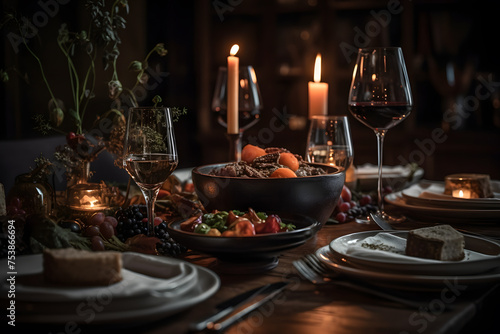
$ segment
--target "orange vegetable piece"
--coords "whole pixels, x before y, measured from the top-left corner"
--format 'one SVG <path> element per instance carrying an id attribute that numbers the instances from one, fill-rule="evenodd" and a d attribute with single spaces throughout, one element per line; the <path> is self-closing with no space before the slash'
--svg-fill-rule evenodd
<path id="1" fill-rule="evenodd" d="M 286 178 L 297 177 L 297 176 L 291 169 L 287 168 L 277 168 L 270 176 L 270 177 L 275 178 Z"/>
<path id="2" fill-rule="evenodd" d="M 289 167 L 294 172 L 298 170 L 299 168 L 299 162 L 298 160 L 293 153 L 281 153 L 278 160 L 278 163 L 285 166 Z"/>
<path id="3" fill-rule="evenodd" d="M 241 160 L 250 163 L 256 158 L 267 154 L 264 149 L 261 148 L 250 144 L 248 144 L 242 149 L 241 156 Z"/>

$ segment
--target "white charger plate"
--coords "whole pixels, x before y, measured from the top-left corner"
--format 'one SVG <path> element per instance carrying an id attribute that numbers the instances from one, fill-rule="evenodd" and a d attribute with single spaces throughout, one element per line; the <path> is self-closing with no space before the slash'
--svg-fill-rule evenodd
<path id="1" fill-rule="evenodd" d="M 18 295 L 16 290 L 16 321 L 28 323 L 66 323 L 70 321 L 80 324 L 122 324 L 153 321 L 180 312 L 201 302 L 213 295 L 220 288 L 220 278 L 210 270 L 181 260 L 158 256 L 146 255 L 134 253 L 123 253 L 132 256 L 139 256 L 146 260 L 145 264 L 153 271 L 170 266 L 174 263 L 186 263 L 195 273 L 190 279 L 172 289 L 156 290 L 153 284 L 147 294 L 138 294 L 126 296 L 114 293 L 107 287 L 100 287 L 88 294 L 80 294 L 81 298 L 71 298 L 65 301 L 54 302 L 49 300 L 43 301 L 36 298 L 32 301 L 26 300 L 18 300 Z M 19 256 L 16 261 L 16 280 L 27 274 L 40 273 L 43 269 L 43 259 L 41 254 L 33 255 Z M 2 293 L 2 300 L 7 301 L 7 293 Z M 1 261 L 3 267 L 7 267 L 5 259 Z M 25 268 L 29 268 L 26 273 Z"/>
<path id="2" fill-rule="evenodd" d="M 387 271 L 401 273 L 406 273 L 424 275 L 472 275 L 489 271 L 496 268 L 500 268 L 500 244 L 479 237 L 464 235 L 465 247 L 464 251 L 465 255 L 464 259 L 460 261 L 449 261 L 427 260 L 420 262 L 412 262 L 410 257 L 407 262 L 402 258 L 377 258 L 365 257 L 352 254 L 347 254 L 347 248 L 352 245 L 374 236 L 380 233 L 388 233 L 406 239 L 408 234 L 408 231 L 394 231 L 390 232 L 372 231 L 368 231 L 349 234 L 335 239 L 328 245 L 332 254 L 338 261 L 347 263 L 356 268 L 368 268 L 375 271 Z"/>
<path id="3" fill-rule="evenodd" d="M 322 262 L 336 272 L 354 279 L 364 281 L 374 285 L 396 289 L 415 291 L 457 291 L 459 294 L 463 292 L 478 288 L 484 288 L 485 284 L 492 284 L 500 282 L 500 267 L 485 273 L 474 275 L 422 275 L 406 274 L 390 271 L 377 271 L 366 268 L 362 269 L 353 267 L 336 259 L 332 254 L 328 245 L 317 250 L 316 254 Z"/>
<path id="4" fill-rule="evenodd" d="M 427 206 L 432 206 L 444 208 L 465 209 L 500 209 L 500 193 L 494 192 L 494 198 L 462 199 L 444 195 L 445 186 L 443 182 L 422 181 L 417 184 L 415 184 L 406 189 L 402 190 L 402 195 L 408 204 L 422 205 Z M 500 187 L 500 182 L 496 181 L 491 181 L 492 187 L 497 192 Z"/>

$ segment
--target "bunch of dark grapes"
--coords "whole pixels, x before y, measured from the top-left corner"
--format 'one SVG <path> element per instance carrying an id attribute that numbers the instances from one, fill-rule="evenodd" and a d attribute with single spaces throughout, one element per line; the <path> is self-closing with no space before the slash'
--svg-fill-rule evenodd
<path id="1" fill-rule="evenodd" d="M 129 238 L 139 234 L 143 234 L 147 235 L 148 230 L 147 225 L 147 220 L 146 205 L 133 205 L 125 209 L 121 209 L 117 211 L 116 216 L 118 223 L 116 228 L 117 232 L 117 236 L 123 243 Z M 178 256 L 187 251 L 186 247 L 178 243 L 172 238 L 170 236 L 167 230 L 167 224 L 158 217 L 154 219 L 162 221 L 155 225 L 155 235 L 160 241 L 156 246 L 159 253 L 163 255 Z"/>
<path id="2" fill-rule="evenodd" d="M 356 206 L 349 209 L 346 213 L 347 217 L 346 216 L 348 222 L 349 221 L 356 219 L 354 218 L 362 218 L 364 219 L 369 216 L 369 214 L 377 211 L 378 207 L 372 204 L 368 204 L 364 206 Z"/>

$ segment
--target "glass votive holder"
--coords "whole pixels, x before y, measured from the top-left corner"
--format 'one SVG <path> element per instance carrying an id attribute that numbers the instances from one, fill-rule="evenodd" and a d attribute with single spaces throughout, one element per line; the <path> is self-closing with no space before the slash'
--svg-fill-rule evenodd
<path id="1" fill-rule="evenodd" d="M 462 198 L 466 199 L 479 198 L 486 198 L 493 197 L 493 193 L 492 193 L 489 175 L 483 174 L 453 174 L 445 177 L 445 194 L 450 195 L 455 198 Z"/>
<path id="2" fill-rule="evenodd" d="M 67 191 L 67 204 L 72 210 L 93 212 L 106 209 L 107 207 L 103 199 L 103 190 L 100 184 L 92 183 L 82 183 L 69 187 Z"/>

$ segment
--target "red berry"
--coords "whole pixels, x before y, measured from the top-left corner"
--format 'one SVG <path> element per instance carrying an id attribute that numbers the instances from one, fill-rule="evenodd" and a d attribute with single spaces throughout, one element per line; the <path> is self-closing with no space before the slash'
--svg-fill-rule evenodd
<path id="1" fill-rule="evenodd" d="M 344 184 L 341 194 L 341 196 L 344 202 L 350 202 L 352 198 L 352 195 L 350 189 L 346 186 Z"/>
<path id="2" fill-rule="evenodd" d="M 109 222 L 105 221 L 99 227 L 100 231 L 102 235 L 105 239 L 110 239 L 114 234 L 114 228 Z"/>
<path id="3" fill-rule="evenodd" d="M 363 206 L 370 204 L 371 204 L 372 200 L 371 196 L 369 195 L 363 195 L 359 201 L 360 205 Z"/>
<path id="4" fill-rule="evenodd" d="M 105 249 L 105 247 L 104 242 L 100 236 L 92 236 L 91 239 L 91 247 L 93 251 L 104 251 Z"/>
<path id="5" fill-rule="evenodd" d="M 154 226 L 157 226 L 163 222 L 163 220 L 159 217 L 155 217 L 154 220 Z"/>
<path id="6" fill-rule="evenodd" d="M 335 219 L 340 223 L 344 223 L 346 221 L 347 217 L 347 216 L 344 212 L 340 212 L 337 214 Z"/>
<path id="7" fill-rule="evenodd" d="M 111 216 L 107 216 L 104 218 L 104 222 L 108 222 L 114 227 L 116 227 L 118 223 L 117 219 L 115 217 Z"/>
<path id="8" fill-rule="evenodd" d="M 341 213 L 345 213 L 349 211 L 351 207 L 350 203 L 348 202 L 344 202 L 339 205 L 339 209 Z"/>
<path id="9" fill-rule="evenodd" d="M 89 237 L 94 236 L 99 236 L 100 234 L 100 230 L 99 226 L 95 225 L 91 225 L 91 226 L 86 227 L 84 231 L 83 232 L 83 236 Z"/>
<path id="10" fill-rule="evenodd" d="M 351 208 L 353 208 L 359 205 L 358 204 L 358 203 L 352 200 L 350 202 Z"/>
<path id="11" fill-rule="evenodd" d="M 91 225 L 100 225 L 104 222 L 105 216 L 105 214 L 101 212 L 97 212 L 92 215 L 88 222 L 90 226 Z"/>

